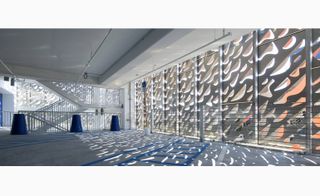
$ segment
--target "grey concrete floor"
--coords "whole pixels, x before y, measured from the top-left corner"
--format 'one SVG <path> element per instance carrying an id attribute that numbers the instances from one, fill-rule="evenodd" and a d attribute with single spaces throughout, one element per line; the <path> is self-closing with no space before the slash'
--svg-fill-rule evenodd
<path id="1" fill-rule="evenodd" d="M 9 132 L 5 133 L 0 133 L 0 165 L 5 166 L 69 166 L 80 165 L 87 160 L 96 159 L 96 155 L 84 144 L 73 134 L 68 133 L 40 134 L 16 135 L 9 135 Z"/>
<path id="2" fill-rule="evenodd" d="M 303 165 L 313 166 L 320 165 L 320 157 L 317 156 L 296 154 L 242 146 L 217 142 L 200 142 L 196 140 L 176 136 L 172 136 L 161 134 L 153 134 L 147 135 L 138 131 L 124 131 L 116 132 L 102 131 L 78 133 L 32 133 L 27 135 L 17 136 L 10 135 L 8 131 L 0 131 L 0 165 L 12 166 L 16 165 L 29 166 L 37 166 L 41 165 L 56 166 L 115 166 L 113 165 L 126 166 L 132 165 L 147 166 L 151 165 L 158 166 L 185 166 L 189 165 L 200 166 L 263 166 L 271 165 L 280 166 L 305 166 Z"/>

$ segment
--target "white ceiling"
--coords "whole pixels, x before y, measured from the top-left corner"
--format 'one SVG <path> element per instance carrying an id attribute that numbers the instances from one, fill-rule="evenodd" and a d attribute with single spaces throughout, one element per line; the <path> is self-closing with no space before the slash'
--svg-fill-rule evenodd
<path id="1" fill-rule="evenodd" d="M 80 78 L 87 64 L 93 55 L 97 52 L 88 67 L 87 72 L 96 77 L 103 73 L 149 31 L 148 29 L 112 29 L 107 38 L 106 36 L 110 29 L 0 29 L 0 59 L 17 75 L 29 78 L 57 80 L 72 80 L 76 81 Z M 6 74 L 9 72 L 0 64 L 0 73 Z M 102 42 L 101 48 L 97 49 Z"/>
<path id="2" fill-rule="evenodd" d="M 106 29 L 54 29 L 56 30 L 48 29 L 15 29 L 11 30 L 0 30 L 0 58 L 7 64 L 13 66 L 23 66 L 73 73 L 81 73 L 84 65 L 89 59 L 91 54 L 97 47 L 107 31 Z"/>
<path id="3" fill-rule="evenodd" d="M 16 75 L 28 78 L 34 78 L 44 80 L 59 80 L 78 81 L 84 71 L 88 72 L 89 78 L 83 82 L 112 87 L 120 87 L 130 81 L 134 80 L 167 64 L 170 66 L 214 48 L 239 37 L 253 30 L 254 29 L 225 29 L 225 32 L 231 32 L 231 35 L 224 38 L 201 49 L 197 50 L 200 47 L 209 43 L 223 35 L 223 29 L 0 29 L 0 57 Z M 5 74 L 10 73 L 0 64 L 0 73 Z M 95 55 L 87 68 L 85 67 L 94 53 Z"/>
<path id="4" fill-rule="evenodd" d="M 105 41 L 103 45 L 99 50 L 97 54 L 94 58 L 92 62 L 91 61 L 90 66 L 87 71 L 89 73 L 99 75 L 105 72 L 107 68 L 113 64 L 131 48 L 139 40 L 150 30 L 146 29 L 117 29 L 115 30 L 113 29 Z"/>

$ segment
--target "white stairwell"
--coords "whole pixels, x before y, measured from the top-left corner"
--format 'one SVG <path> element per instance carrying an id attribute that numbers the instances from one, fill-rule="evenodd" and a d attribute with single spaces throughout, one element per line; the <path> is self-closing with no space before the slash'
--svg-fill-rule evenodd
<path id="1" fill-rule="evenodd" d="M 119 109 L 120 107 L 120 89 L 109 89 L 94 87 L 89 85 L 83 84 L 70 83 L 46 81 L 40 81 L 39 79 L 38 83 L 39 83 L 51 90 L 69 102 L 74 104 L 79 107 L 88 108 L 97 108 L 106 107 L 110 108 Z"/>
<path id="2" fill-rule="evenodd" d="M 38 83 L 49 89 L 55 93 L 56 94 L 63 99 L 76 106 L 79 107 L 84 106 L 78 100 L 77 96 L 70 93 L 66 93 L 63 91 L 53 83 L 48 81 L 45 81 L 37 80 Z"/>
<path id="3" fill-rule="evenodd" d="M 42 130 L 46 131 L 52 127 L 52 126 L 63 131 L 68 131 L 68 129 L 66 129 L 62 126 L 59 126 L 60 124 L 66 122 L 64 121 L 70 120 L 72 116 L 71 117 L 70 112 L 74 113 L 78 113 L 83 112 L 87 109 L 84 108 L 75 106 L 64 100 L 59 100 L 59 101 L 39 109 L 38 112 L 32 114 L 38 118 L 38 120 L 42 120 L 46 122 L 42 125 L 44 126 L 40 126 L 35 130 L 38 131 L 42 131 Z M 45 116 L 44 114 L 49 114 L 49 116 Z"/>
<path id="4" fill-rule="evenodd" d="M 88 130 L 99 130 L 108 129 L 109 123 L 111 120 L 111 116 L 115 114 L 121 116 L 122 114 L 122 109 L 120 105 L 120 93 L 119 89 L 105 89 L 82 84 L 68 83 L 45 81 L 37 81 L 38 84 L 49 90 L 58 96 L 59 100 L 40 108 L 35 111 L 18 111 L 25 114 L 26 114 L 27 119 L 30 130 L 35 131 L 47 132 L 68 131 L 71 125 L 71 119 L 73 114 L 81 114 L 84 126 Z M 98 108 L 99 113 L 91 112 L 84 112 L 89 109 L 94 110 Z M 104 114 L 100 113 L 100 108 L 105 108 Z"/>

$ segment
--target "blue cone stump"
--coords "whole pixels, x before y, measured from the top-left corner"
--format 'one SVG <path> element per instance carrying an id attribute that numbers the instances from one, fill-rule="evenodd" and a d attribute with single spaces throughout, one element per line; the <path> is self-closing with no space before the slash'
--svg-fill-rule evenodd
<path id="1" fill-rule="evenodd" d="M 110 130 L 113 131 L 120 131 L 119 119 L 117 115 L 112 115 Z"/>
<path id="2" fill-rule="evenodd" d="M 70 132 L 81 132 L 83 131 L 81 122 L 81 118 L 80 115 L 73 115 L 72 117 L 72 121 L 71 125 Z"/>
<path id="3" fill-rule="evenodd" d="M 26 123 L 25 115 L 23 114 L 14 114 L 13 119 L 11 130 L 11 135 L 23 135 L 27 134 L 27 130 Z"/>

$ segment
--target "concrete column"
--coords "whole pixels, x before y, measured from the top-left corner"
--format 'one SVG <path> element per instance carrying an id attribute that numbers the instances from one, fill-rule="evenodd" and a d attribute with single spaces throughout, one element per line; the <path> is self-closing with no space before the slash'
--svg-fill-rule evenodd
<path id="1" fill-rule="evenodd" d="M 123 86 L 123 87 L 120 93 L 120 101 L 122 105 L 123 103 L 122 116 L 122 127 L 126 130 L 136 130 L 136 126 L 135 105 L 135 86 L 134 82 L 130 82 Z"/>

